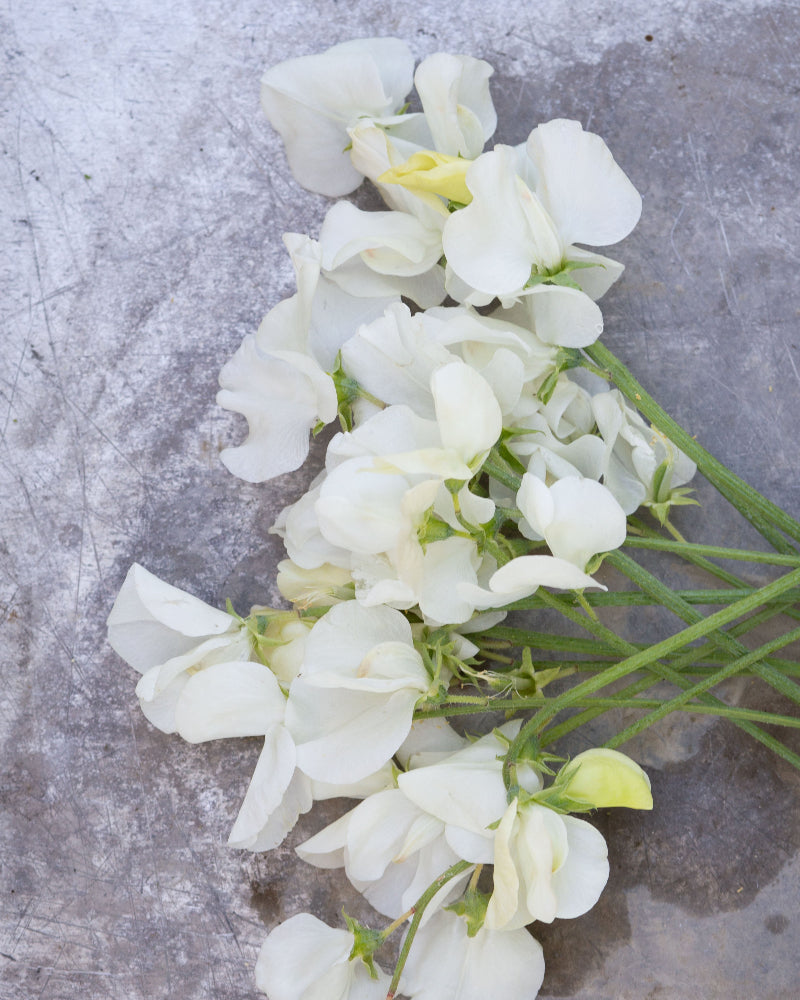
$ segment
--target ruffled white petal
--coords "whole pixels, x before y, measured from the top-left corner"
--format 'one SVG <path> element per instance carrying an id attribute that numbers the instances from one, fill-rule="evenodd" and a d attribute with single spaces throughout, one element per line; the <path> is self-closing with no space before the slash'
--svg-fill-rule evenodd
<path id="1" fill-rule="evenodd" d="M 579 122 L 556 118 L 535 128 L 527 140 L 527 153 L 534 165 L 537 177 L 535 192 L 547 209 L 565 243 L 581 243 L 598 246 L 612 245 L 627 236 L 637 223 L 641 214 L 641 196 L 616 162 L 602 138 L 593 133 L 584 132 Z"/>
<path id="2" fill-rule="evenodd" d="M 477 157 L 496 128 L 497 118 L 489 91 L 489 78 L 494 71 L 488 63 L 468 56 L 437 53 L 422 61 L 416 70 L 414 81 L 437 151 L 470 159 Z"/>
<path id="3" fill-rule="evenodd" d="M 353 167 L 345 148 L 348 144 L 347 129 L 363 116 L 379 118 L 397 111 L 411 87 L 414 59 L 405 43 L 393 38 L 353 39 L 323 53 L 285 61 L 269 69 L 262 79 L 261 104 L 270 122 L 283 139 L 291 169 L 298 182 L 309 190 L 334 197 L 350 193 L 362 182 L 362 174 Z"/>
<path id="4" fill-rule="evenodd" d="M 232 662 L 215 664 L 190 677 L 182 692 L 175 714 L 176 731 L 189 742 L 196 743 L 222 738 L 265 735 L 272 726 L 283 721 L 286 699 L 269 667 L 255 662 Z"/>

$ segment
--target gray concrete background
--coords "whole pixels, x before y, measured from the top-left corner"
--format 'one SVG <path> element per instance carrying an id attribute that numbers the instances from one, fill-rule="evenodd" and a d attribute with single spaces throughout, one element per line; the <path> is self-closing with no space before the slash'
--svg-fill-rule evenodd
<path id="1" fill-rule="evenodd" d="M 129 3 L 4 0 L 0 5 L 1 87 L 0 386 L 0 610 L 3 622 L 0 699 L 0 997 L 99 1000 L 253 1000 L 252 965 L 265 933 L 278 920 L 309 907 L 334 921 L 341 906 L 366 916 L 340 874 L 301 866 L 291 849 L 338 809 L 307 816 L 286 846 L 264 858 L 230 851 L 223 845 L 258 754 L 257 740 L 191 747 L 148 727 L 134 698 L 135 675 L 104 645 L 104 619 L 132 560 L 215 604 L 230 596 L 239 607 L 277 599 L 272 578 L 281 548 L 266 528 L 311 478 L 311 469 L 262 487 L 234 481 L 217 461 L 218 449 L 241 438 L 244 426 L 213 404 L 218 370 L 267 309 L 294 289 L 280 237 L 285 229 L 316 234 L 327 201 L 299 189 L 289 175 L 280 144 L 258 110 L 258 80 L 266 65 L 354 37 L 390 33 L 407 39 L 419 58 L 438 50 L 467 52 L 493 63 L 500 141 L 521 141 L 537 121 L 565 115 L 600 133 L 645 197 L 642 224 L 617 251 L 627 273 L 604 301 L 607 341 L 677 418 L 734 469 L 796 515 L 800 512 L 800 329 L 798 180 L 800 13 L 795 2 L 490 2 L 430 3 L 216 0 Z M 651 765 L 656 804 L 653 815 L 611 814 L 597 818 L 611 842 L 612 879 L 598 906 L 587 917 L 540 929 L 549 968 L 541 996 L 605 1000 L 781 1000 L 797 995 L 800 784 L 795 773 L 726 725 L 663 729 L 638 749 Z M 678 519 L 692 537 L 750 544 L 753 538 L 708 489 L 700 489 L 705 506 Z M 748 702 L 784 709 L 754 687 Z"/>

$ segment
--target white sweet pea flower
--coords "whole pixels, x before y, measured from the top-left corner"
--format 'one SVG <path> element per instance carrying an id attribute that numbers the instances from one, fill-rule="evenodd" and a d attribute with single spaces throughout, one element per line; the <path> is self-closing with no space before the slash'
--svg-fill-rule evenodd
<path id="1" fill-rule="evenodd" d="M 163 581 L 138 564 L 132 564 L 107 619 L 109 642 L 113 649 L 141 674 L 175 657 L 190 654 L 210 638 L 225 638 L 223 648 L 229 653 L 235 648 L 238 653 L 249 648 L 241 622 L 226 612 L 214 608 L 197 598 Z M 237 658 L 226 654 L 225 659 Z"/>
<path id="2" fill-rule="evenodd" d="M 395 787 L 371 795 L 339 819 L 296 848 L 297 854 L 307 862 L 321 868 L 344 867 L 348 878 L 378 912 L 395 919 L 409 909 L 436 878 L 460 859 L 444 838 L 445 824 L 413 804 Z M 426 910 L 424 919 L 429 919 L 438 908 L 454 898 L 468 873 L 447 883 Z"/>
<path id="3" fill-rule="evenodd" d="M 525 928 L 499 931 L 483 927 L 472 937 L 468 936 L 467 922 L 451 912 L 439 911 L 416 933 L 400 982 L 401 992 L 415 1000 L 485 1000 L 496 997 L 506 1000 L 533 1000 L 541 986 L 545 969 L 542 947 Z"/>
<path id="4" fill-rule="evenodd" d="M 517 506 L 525 518 L 519 528 L 526 537 L 544 539 L 555 557 L 566 560 L 583 571 L 593 555 L 615 549 L 622 545 L 626 536 L 626 515 L 609 490 L 594 480 L 568 476 L 548 486 L 537 477 L 526 472 L 516 498 Z"/>
<path id="5" fill-rule="evenodd" d="M 586 912 L 595 904 L 607 881 L 609 873 L 606 844 L 601 834 L 585 821 L 557 813 L 534 802 L 521 805 L 516 797 L 507 807 L 494 834 L 494 888 L 486 913 L 485 927 L 491 930 L 516 930 L 536 920 L 550 923 L 555 918 L 573 918 Z"/>
<path id="6" fill-rule="evenodd" d="M 415 704 L 433 683 L 419 654 L 414 648 L 410 624 L 400 612 L 384 607 L 366 608 L 352 601 L 333 606 L 315 625 L 307 639 L 303 667 L 290 689 L 286 721 L 297 745 L 297 764 L 305 774 L 316 780 L 333 783 L 354 782 L 380 769 L 392 756 L 410 731 Z"/>
<path id="7" fill-rule="evenodd" d="M 253 652 L 247 628 L 241 620 L 211 607 L 193 596 L 161 580 L 138 564 L 134 564 L 129 571 L 108 617 L 108 640 L 114 650 L 143 675 L 137 686 L 137 693 L 143 713 L 153 725 L 167 733 L 176 732 L 176 710 L 190 677 L 216 664 L 251 659 Z"/>
<path id="8" fill-rule="evenodd" d="M 500 311 L 487 318 L 468 308 L 460 307 L 430 309 L 427 315 L 442 322 L 438 334 L 439 340 L 457 353 L 489 383 L 505 417 L 513 413 L 526 383 L 536 382 L 552 371 L 558 348 L 542 341 L 526 321 L 526 315 L 521 313 L 523 324 L 514 323 L 509 313 Z"/>
<path id="9" fill-rule="evenodd" d="M 638 413 L 630 407 L 618 389 L 593 395 L 591 404 L 597 423 L 597 427 L 605 446 L 603 465 L 603 480 L 628 515 L 633 512 L 645 502 L 657 509 L 660 504 L 669 507 L 672 490 L 689 482 L 696 473 L 696 464 L 662 434 L 647 425 Z"/>
<path id="10" fill-rule="evenodd" d="M 553 556 L 541 555 L 515 557 L 491 575 L 487 587 L 476 586 L 468 582 L 460 582 L 457 589 L 461 598 L 471 603 L 474 608 L 482 610 L 501 607 L 532 595 L 541 586 L 565 590 L 579 590 L 589 587 L 605 590 L 606 588 L 579 569 L 570 561 Z"/>
<path id="11" fill-rule="evenodd" d="M 191 743 L 248 736 L 264 736 L 265 744 L 230 839 L 231 845 L 261 851 L 278 845 L 312 803 L 310 781 L 295 769 L 295 743 L 283 724 L 287 698 L 280 684 L 288 686 L 297 671 L 311 623 L 290 612 L 256 608 L 251 612 L 259 626 L 258 637 L 251 636 L 247 624 L 158 579 L 139 565 L 132 566 L 108 619 L 110 645 L 143 674 L 136 691 L 147 720 L 166 733 L 176 732 Z M 253 646 L 263 638 L 258 654 Z M 257 654 L 269 663 L 256 661 Z"/>
<path id="12" fill-rule="evenodd" d="M 343 866 L 349 879 L 377 910 L 392 918 L 406 911 L 441 873 L 458 861 L 491 862 L 493 855 L 493 832 L 487 827 L 502 815 L 506 800 L 500 756 L 506 747 L 493 732 L 469 745 L 450 731 L 432 733 L 426 721 L 420 744 L 431 749 L 416 755 L 418 765 L 398 777 L 398 787 L 373 795 L 296 849 L 301 858 L 319 867 L 332 868 Z M 446 884 L 425 911 L 425 921 L 457 894 L 468 872 Z M 531 792 L 540 786 L 535 776 L 523 768 L 519 770 Z M 500 730 L 508 740 L 518 732 L 519 721 L 505 724 Z"/>
<path id="13" fill-rule="evenodd" d="M 323 268 L 330 279 L 344 291 L 356 297 L 405 296 L 424 308 L 438 305 L 445 298 L 444 271 L 438 262 L 442 255 L 441 233 L 443 222 L 438 216 L 432 225 L 427 225 L 414 215 L 399 211 L 365 212 L 344 200 L 333 205 L 327 214 L 320 233 Z"/>
<path id="14" fill-rule="evenodd" d="M 389 977 L 375 966 L 375 979 L 361 957 L 349 958 L 356 942 L 353 931 L 332 928 L 310 914 L 302 912 L 282 923 L 269 934 L 260 951 L 255 970 L 256 985 L 271 1000 L 384 1000 L 389 984 Z"/>
<path id="15" fill-rule="evenodd" d="M 422 61 L 416 70 L 414 81 L 431 135 L 433 147 L 440 152 L 472 159 L 479 155 L 496 128 L 497 117 L 489 91 L 489 78 L 494 70 L 484 61 L 469 56 L 437 53 Z"/>
<path id="16" fill-rule="evenodd" d="M 362 118 L 381 119 L 395 114 L 402 106 L 412 84 L 413 58 L 406 44 L 395 38 L 354 39 L 332 47 L 324 53 L 287 60 L 267 70 L 262 80 L 261 103 L 266 115 L 285 143 L 288 161 L 295 178 L 307 189 L 333 197 L 348 194 L 359 186 L 364 177 L 353 167 L 346 149 L 348 143 L 347 130 Z"/>
<path id="17" fill-rule="evenodd" d="M 631 231 L 641 212 L 641 198 L 615 161 L 600 137 L 583 131 L 579 123 L 558 119 L 535 128 L 526 145 L 527 158 L 511 147 L 500 145 L 479 157 L 467 171 L 466 182 L 473 199 L 465 208 L 454 213 L 444 228 L 443 243 L 448 263 L 458 277 L 474 289 L 487 295 L 512 296 L 520 292 L 534 275 L 541 280 L 562 270 L 569 262 L 596 263 L 585 251 L 573 255 L 573 242 L 605 245 L 619 241 Z"/>
<path id="18" fill-rule="evenodd" d="M 523 433 L 510 439 L 510 447 L 521 457 L 531 456 L 541 444 L 553 451 L 560 451 L 564 446 L 593 433 L 596 421 L 592 408 L 592 398 L 586 390 L 569 376 L 569 372 L 561 372 L 547 403 L 542 403 L 536 394 L 539 383 L 529 384 L 525 386 L 517 404 L 506 418 L 506 426 L 519 428 Z M 596 445 L 586 448 L 587 456 L 576 463 L 580 468 L 584 460 L 591 462 L 590 468 L 595 468 L 598 462 L 601 470 L 603 464 Z M 530 435 L 526 431 L 537 432 Z"/>
<path id="19" fill-rule="evenodd" d="M 503 814 L 506 807 L 506 790 L 502 775 L 502 758 L 508 746 L 493 732 L 428 766 L 415 768 L 397 777 L 398 787 L 411 803 L 444 824 L 444 839 L 461 859 L 475 863 L 492 863 L 494 834 L 491 827 Z M 529 791 L 538 791 L 541 783 L 532 771 L 525 769 L 524 778 Z M 520 726 L 519 719 L 505 725 L 498 731 L 509 739 L 516 735 Z"/>
<path id="20" fill-rule="evenodd" d="M 295 268 L 298 292 L 273 308 L 263 320 L 256 334 L 246 337 L 238 351 L 222 369 L 217 404 L 246 416 L 250 429 L 244 444 L 221 451 L 221 460 L 233 474 L 250 482 L 264 481 L 299 467 L 308 455 L 309 432 L 317 422 L 329 423 L 337 414 L 337 394 L 331 375 L 339 348 L 361 324 L 381 315 L 398 293 L 385 289 L 372 297 L 356 297 L 344 291 L 322 274 L 321 248 L 306 236 L 286 234 L 284 238 Z"/>
<path id="21" fill-rule="evenodd" d="M 343 369 L 371 394 L 389 405 L 403 404 L 411 408 L 418 416 L 431 420 L 435 419 L 434 399 L 431 390 L 431 377 L 436 369 L 455 360 L 454 356 L 440 340 L 445 323 L 425 311 L 412 315 L 406 304 L 394 303 L 387 308 L 384 315 L 361 327 L 342 347 L 341 356 Z"/>
<path id="22" fill-rule="evenodd" d="M 489 385 L 479 374 L 458 360 L 435 370 L 429 383 L 437 421 L 422 420 L 404 406 L 392 406 L 378 413 L 349 434 L 337 437 L 328 448 L 329 468 L 314 506 L 322 536 L 333 545 L 363 554 L 380 554 L 397 548 L 409 526 L 403 514 L 404 499 L 411 488 L 430 480 L 433 494 L 439 488 L 434 484 L 451 480 L 469 481 L 502 431 L 502 413 Z M 340 454 L 344 460 L 332 465 Z"/>
<path id="23" fill-rule="evenodd" d="M 391 550 L 377 554 L 352 554 L 351 569 L 356 585 L 356 598 L 367 607 L 385 604 L 402 609 L 417 606 L 428 624 L 461 624 L 471 618 L 475 608 L 458 594 L 457 586 L 465 580 L 476 584 L 483 561 L 474 538 L 464 536 L 464 528 L 455 515 L 453 497 L 442 482 L 428 479 L 408 489 L 402 499 L 397 537 Z M 494 512 L 494 502 L 473 496 L 465 486 L 458 494 L 462 515 L 473 525 L 490 520 Z M 456 534 L 435 541 L 428 537 L 428 518 L 432 514 L 437 520 L 434 534 L 449 526 Z"/>

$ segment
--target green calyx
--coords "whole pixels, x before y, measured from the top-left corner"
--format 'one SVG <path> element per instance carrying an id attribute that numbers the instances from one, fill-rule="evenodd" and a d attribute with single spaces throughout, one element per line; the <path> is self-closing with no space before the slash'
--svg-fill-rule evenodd
<path id="1" fill-rule="evenodd" d="M 468 937 L 472 938 L 476 936 L 484 924 L 486 913 L 491 896 L 474 889 L 468 889 L 462 897 L 455 903 L 444 908 L 466 920 Z"/>
<path id="2" fill-rule="evenodd" d="M 385 937 L 384 932 L 373 929 L 361 924 L 342 910 L 342 914 L 348 929 L 354 936 L 354 944 L 349 956 L 349 961 L 361 960 L 367 968 L 372 979 L 378 979 L 378 973 L 374 963 L 373 954 L 384 943 Z"/>

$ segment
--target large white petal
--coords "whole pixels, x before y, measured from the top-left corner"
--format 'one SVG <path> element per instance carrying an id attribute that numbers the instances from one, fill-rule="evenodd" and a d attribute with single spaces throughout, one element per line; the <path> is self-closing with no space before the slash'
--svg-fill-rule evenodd
<path id="1" fill-rule="evenodd" d="M 565 590 L 581 589 L 588 587 L 607 589 L 566 560 L 544 555 L 532 555 L 515 558 L 493 574 L 489 581 L 488 589 L 465 583 L 458 584 L 458 591 L 464 599 L 469 601 L 478 609 L 499 607 L 531 595 L 540 585 Z"/>
<path id="2" fill-rule="evenodd" d="M 311 789 L 314 801 L 321 801 L 333 798 L 342 798 L 365 799 L 377 793 L 394 787 L 394 765 L 388 762 L 375 772 L 356 782 L 343 783 L 332 783 L 316 781 L 311 781 Z"/>
<path id="3" fill-rule="evenodd" d="M 520 890 L 520 881 L 512 850 L 512 845 L 515 828 L 518 824 L 517 813 L 518 802 L 515 798 L 507 807 L 495 832 L 494 845 L 493 891 L 486 911 L 485 926 L 489 929 L 501 928 L 507 925 L 517 912 Z"/>
<path id="4" fill-rule="evenodd" d="M 305 861 L 317 867 L 328 869 L 334 869 L 345 865 L 345 851 L 349 826 L 353 815 L 358 805 L 337 820 L 306 841 L 295 848 L 296 853 Z M 384 794 L 379 791 L 376 795 Z"/>
<path id="5" fill-rule="evenodd" d="M 531 528 L 533 537 L 544 538 L 547 530 L 550 526 L 555 515 L 555 503 L 553 495 L 543 480 L 534 475 L 527 473 L 522 476 L 521 484 L 516 497 L 516 503 L 518 508 Z"/>
<path id="6" fill-rule="evenodd" d="M 401 861 L 439 835 L 442 827 L 429 817 L 423 817 L 418 809 L 393 788 L 367 799 L 353 811 L 347 834 L 347 873 L 350 878 L 361 881 L 373 881 L 381 877 L 389 866 L 397 861 Z M 422 829 L 418 829 L 407 846 L 406 842 L 421 820 L 425 821 Z"/>
<path id="7" fill-rule="evenodd" d="M 232 629 L 236 624 L 230 615 L 163 581 L 138 564 L 132 564 L 107 619 L 109 642 L 113 649 L 134 668 L 143 673 L 153 667 L 185 653 L 196 647 L 198 637 L 219 635 Z"/>
<path id="8" fill-rule="evenodd" d="M 263 354 L 258 350 L 254 336 L 247 336 L 239 349 L 220 372 L 221 389 L 217 395 L 217 402 L 221 407 L 243 414 L 248 422 L 248 435 L 243 444 L 222 450 L 220 458 L 230 472 L 248 482 L 261 482 L 298 468 L 308 455 L 310 431 L 320 417 L 329 421 L 336 413 L 336 395 L 332 380 L 319 369 L 313 379 L 294 362 Z"/>
<path id="9" fill-rule="evenodd" d="M 176 731 L 189 742 L 195 743 L 222 738 L 263 735 L 274 725 L 283 721 L 286 700 L 272 672 L 263 664 L 252 662 L 217 663 L 190 677 L 183 690 L 175 715 Z"/>
<path id="10" fill-rule="evenodd" d="M 553 504 L 553 516 L 542 532 L 555 557 L 566 560 L 582 570 L 593 555 L 618 548 L 624 542 L 626 535 L 626 519 L 624 511 L 608 489 L 595 480 L 567 477 L 557 481 L 549 489 Z"/>
<path id="11" fill-rule="evenodd" d="M 498 145 L 491 152 L 482 154 L 467 171 L 466 182 L 473 195 L 472 203 L 453 213 L 443 229 L 443 248 L 449 265 L 460 279 L 477 291 L 496 296 L 520 290 L 528 280 L 534 263 L 545 268 L 558 268 L 562 259 L 562 247 L 549 219 L 536 198 L 516 174 L 516 154 L 511 147 Z"/>
<path id="12" fill-rule="evenodd" d="M 308 811 L 312 804 L 309 779 L 295 770 L 295 753 L 294 742 L 286 729 L 280 725 L 272 727 L 265 737 L 265 742 L 238 815 L 228 839 L 229 846 L 257 851 L 269 850 L 279 845 L 294 825 L 300 814 Z"/>
<path id="13" fill-rule="evenodd" d="M 437 53 L 422 61 L 416 70 L 414 81 L 437 151 L 472 159 L 480 154 L 486 141 L 494 132 L 498 120 L 490 95 L 488 81 L 494 70 L 487 62 L 469 56 Z"/>
<path id="14" fill-rule="evenodd" d="M 537 285 L 523 291 L 531 316 L 533 330 L 544 343 L 571 348 L 585 347 L 594 343 L 603 332 L 603 318 L 600 309 L 588 295 L 576 289 L 553 285 Z"/>
<path id="15" fill-rule="evenodd" d="M 436 415 L 444 447 L 453 449 L 468 464 L 491 448 L 502 432 L 502 414 L 498 403 L 487 381 L 471 367 L 461 362 L 453 362 L 436 370 L 431 379 L 431 389 L 434 399 Z"/>
<path id="16" fill-rule="evenodd" d="M 480 562 L 475 541 L 468 538 L 452 537 L 428 544 L 420 565 L 420 577 L 416 582 L 417 601 L 423 614 L 428 620 L 442 624 L 462 624 L 471 618 L 474 607 L 469 599 L 465 599 L 459 588 L 477 581 L 476 569 Z"/>
<path id="17" fill-rule="evenodd" d="M 267 116 L 284 141 L 290 166 L 298 182 L 310 190 L 335 197 L 349 193 L 361 184 L 362 176 L 352 165 L 345 148 L 348 143 L 346 129 L 361 116 L 380 117 L 397 111 L 411 87 L 413 59 L 405 42 L 390 38 L 355 39 L 333 47 L 324 53 L 292 59 L 270 68 L 262 77 L 261 104 Z"/>
<path id="18" fill-rule="evenodd" d="M 494 931 L 484 927 L 472 938 L 468 937 L 466 922 L 452 913 L 439 912 L 417 934 L 406 964 L 400 986 L 402 991 L 418 1000 L 484 1000 L 499 996 L 506 1000 L 531 1000 L 536 994 L 543 980 L 545 965 L 541 946 L 526 929 Z"/>
<path id="19" fill-rule="evenodd" d="M 571 816 L 563 816 L 563 820 L 566 830 L 568 846 L 566 858 L 563 863 L 553 874 L 552 883 L 557 899 L 556 916 L 560 918 L 574 918 L 588 911 L 597 901 L 609 877 L 609 867 L 606 842 L 601 834 L 587 822 Z"/>
<path id="20" fill-rule="evenodd" d="M 343 676 L 358 676 L 363 659 L 376 647 L 383 643 L 393 643 L 402 644 L 411 649 L 412 645 L 412 631 L 409 622 L 400 612 L 387 607 L 365 608 L 354 601 L 347 601 L 333 607 L 315 624 L 306 642 L 303 672 L 304 676 L 319 673 L 337 673 Z"/>
<path id="21" fill-rule="evenodd" d="M 614 159 L 602 138 L 595 134 L 583 131 L 579 122 L 563 119 L 556 119 L 535 128 L 527 140 L 527 153 L 535 165 L 537 176 L 536 192 L 554 221 L 564 242 L 603 246 L 613 244 L 627 236 L 637 223 L 641 213 L 641 196 Z"/>
<path id="22" fill-rule="evenodd" d="M 286 723 L 297 743 L 297 764 L 311 779 L 333 783 L 350 783 L 361 779 L 377 770 L 387 762 L 406 737 L 410 729 L 415 702 L 421 697 L 419 690 L 402 689 L 391 694 L 320 688 L 309 684 L 300 677 L 293 682 L 287 707 Z"/>
<path id="23" fill-rule="evenodd" d="M 357 255 L 371 270 L 388 275 L 411 276 L 424 273 L 437 264 L 442 254 L 441 241 L 441 227 L 430 229 L 412 215 L 400 212 L 366 212 L 345 201 L 339 201 L 329 210 L 323 223 L 320 235 L 323 267 L 330 272 Z"/>
<path id="24" fill-rule="evenodd" d="M 398 472 L 394 473 L 388 468 L 377 468 L 373 456 L 365 456 L 346 461 L 332 469 L 321 486 L 315 509 L 322 535 L 331 544 L 357 553 L 372 554 L 388 551 L 396 544 L 403 526 L 401 516 L 402 499 L 409 486 L 407 479 Z"/>

